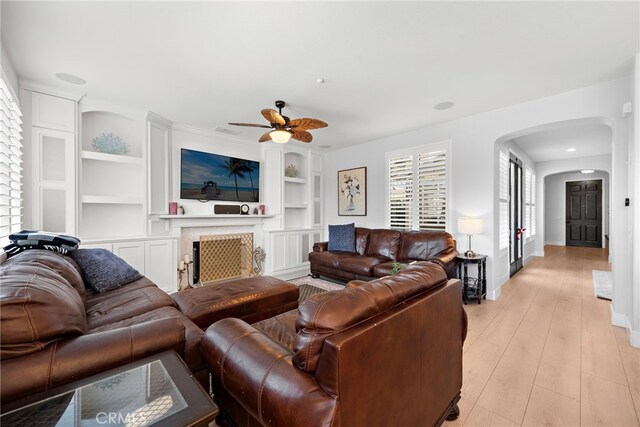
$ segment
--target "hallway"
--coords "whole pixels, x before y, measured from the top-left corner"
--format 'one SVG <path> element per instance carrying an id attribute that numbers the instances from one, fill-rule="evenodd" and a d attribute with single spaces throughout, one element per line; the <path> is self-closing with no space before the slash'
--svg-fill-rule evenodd
<path id="1" fill-rule="evenodd" d="M 469 316 L 469 331 L 465 344 L 462 398 L 460 402 L 460 418 L 454 422 L 445 422 L 445 426 L 462 425 L 477 426 L 552 425 L 575 426 L 585 425 L 640 426 L 640 350 L 630 346 L 624 329 L 610 326 L 610 301 L 595 299 L 591 269 L 610 270 L 605 250 L 601 249 L 555 246 L 545 246 L 545 258 L 536 257 L 502 287 L 502 296 L 496 301 L 483 301 L 481 305 L 470 304 L 465 307 Z"/>

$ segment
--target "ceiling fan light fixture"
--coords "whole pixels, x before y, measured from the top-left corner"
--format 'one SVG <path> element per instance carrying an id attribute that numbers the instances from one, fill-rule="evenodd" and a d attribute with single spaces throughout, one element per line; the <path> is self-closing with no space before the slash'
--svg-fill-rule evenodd
<path id="1" fill-rule="evenodd" d="M 291 137 L 291 133 L 285 130 L 275 130 L 269 133 L 272 140 L 277 143 L 287 143 Z"/>

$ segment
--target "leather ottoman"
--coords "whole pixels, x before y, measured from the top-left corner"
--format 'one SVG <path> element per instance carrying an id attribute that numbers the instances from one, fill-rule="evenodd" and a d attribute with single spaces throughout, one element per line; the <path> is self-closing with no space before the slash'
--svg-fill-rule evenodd
<path id="1" fill-rule="evenodd" d="M 298 307 L 299 290 L 297 286 L 270 276 L 259 276 L 255 277 L 234 279 L 210 284 L 170 294 L 180 311 L 203 330 L 220 319 L 231 317 L 241 319 L 249 323 L 257 322 Z"/>

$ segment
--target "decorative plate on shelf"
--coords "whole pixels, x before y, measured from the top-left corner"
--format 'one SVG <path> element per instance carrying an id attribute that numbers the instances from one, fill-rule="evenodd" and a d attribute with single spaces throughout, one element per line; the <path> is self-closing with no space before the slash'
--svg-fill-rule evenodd
<path id="1" fill-rule="evenodd" d="M 103 153 L 119 155 L 126 155 L 129 151 L 129 145 L 124 142 L 120 137 L 116 136 L 112 133 L 103 133 L 99 136 L 96 136 L 92 141 L 92 147 L 96 150 Z"/>

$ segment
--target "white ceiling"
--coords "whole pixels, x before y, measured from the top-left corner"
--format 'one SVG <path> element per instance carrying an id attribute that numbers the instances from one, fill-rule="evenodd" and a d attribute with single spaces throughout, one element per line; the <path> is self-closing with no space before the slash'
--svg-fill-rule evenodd
<path id="1" fill-rule="evenodd" d="M 164 2 L 24 2 L 2 1 L 2 42 L 20 77 L 69 89 L 79 87 L 57 80 L 55 73 L 71 73 L 88 80 L 82 89 L 89 97 L 153 111 L 177 122 L 214 130 L 230 121 L 263 123 L 259 111 L 281 98 L 289 103 L 284 113 L 292 118 L 304 116 L 319 118 L 329 123 L 329 128 L 313 131 L 315 146 L 329 145 L 334 149 L 620 77 L 629 72 L 630 59 L 639 49 L 639 2 Z M 262 132 L 258 129 L 234 128 L 242 132 L 239 137 L 255 142 Z M 437 112 L 432 106 L 443 101 L 455 101 L 455 108 Z M 315 82 L 319 76 L 327 80 L 323 85 Z"/>
<path id="2" fill-rule="evenodd" d="M 538 132 L 514 139 L 515 143 L 529 155 L 534 162 L 538 162 L 611 154 L 612 150 L 612 135 L 610 126 L 602 124 L 582 124 L 561 127 Z M 575 151 L 567 152 L 568 148 L 575 148 Z"/>

